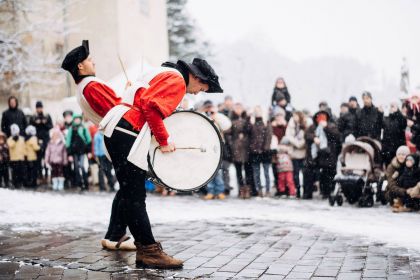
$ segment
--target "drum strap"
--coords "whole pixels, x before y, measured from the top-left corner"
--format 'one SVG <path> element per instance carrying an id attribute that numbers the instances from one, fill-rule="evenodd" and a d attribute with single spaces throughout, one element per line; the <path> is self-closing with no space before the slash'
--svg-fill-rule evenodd
<path id="1" fill-rule="evenodd" d="M 132 131 L 116 126 L 115 129 L 116 130 L 120 131 L 129 135 L 136 137 L 138 136 L 138 134 Z"/>

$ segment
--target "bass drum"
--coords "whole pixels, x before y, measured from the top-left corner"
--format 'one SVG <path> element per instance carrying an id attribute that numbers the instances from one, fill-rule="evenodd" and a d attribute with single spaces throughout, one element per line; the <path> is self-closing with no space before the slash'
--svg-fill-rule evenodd
<path id="1" fill-rule="evenodd" d="M 169 141 L 175 143 L 176 151 L 169 153 L 161 153 L 159 149 L 159 145 L 153 135 L 148 157 L 149 169 L 153 176 L 158 182 L 171 189 L 182 191 L 191 191 L 196 190 L 204 186 L 216 176 L 222 160 L 222 139 L 220 134 L 214 123 L 205 116 L 199 113 L 191 111 L 180 111 L 172 114 L 163 121 L 170 136 Z"/>

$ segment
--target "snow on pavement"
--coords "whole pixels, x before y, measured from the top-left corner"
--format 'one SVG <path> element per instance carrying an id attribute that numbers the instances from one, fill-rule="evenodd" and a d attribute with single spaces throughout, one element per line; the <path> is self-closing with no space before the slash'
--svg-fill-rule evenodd
<path id="1" fill-rule="evenodd" d="M 220 222 L 231 221 L 236 218 L 243 219 L 258 219 L 313 224 L 329 231 L 347 235 L 357 235 L 381 242 L 385 242 L 391 245 L 406 247 L 420 251 L 420 213 L 393 214 L 387 206 L 378 206 L 371 208 L 358 208 L 345 203 L 343 207 L 330 207 L 326 201 L 315 200 L 311 201 L 302 200 L 264 199 L 241 200 L 233 198 L 222 201 L 204 201 L 196 197 L 186 196 L 164 197 L 149 195 L 147 199 L 147 206 L 150 217 L 152 223 L 161 223 L 183 221 L 206 220 Z M 48 192 L 40 192 L 0 189 L 0 228 L 8 227 L 16 231 L 26 231 L 39 230 L 43 231 L 85 229 L 105 232 L 107 228 L 113 195 L 108 193 L 63 194 Z"/>

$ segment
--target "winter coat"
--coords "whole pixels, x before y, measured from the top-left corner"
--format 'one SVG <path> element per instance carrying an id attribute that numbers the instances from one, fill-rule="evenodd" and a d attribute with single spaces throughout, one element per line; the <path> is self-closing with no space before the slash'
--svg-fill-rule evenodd
<path id="1" fill-rule="evenodd" d="M 285 99 L 286 99 L 288 105 L 291 101 L 291 97 L 287 87 L 281 88 L 279 88 L 275 87 L 273 91 L 272 98 L 272 105 L 277 105 L 280 100 L 284 98 Z"/>
<path id="2" fill-rule="evenodd" d="M 271 162 L 271 152 L 270 147 L 272 135 L 272 129 L 270 124 L 264 124 L 262 118 L 256 118 L 255 123 L 251 126 L 250 135 L 250 143 L 249 147 L 250 149 L 251 159 L 256 162 L 261 162 L 261 161 L 269 163 Z"/>
<path id="3" fill-rule="evenodd" d="M 49 114 L 45 114 L 41 113 L 42 114 L 37 114 L 31 117 L 30 122 L 30 124 L 34 126 L 36 129 L 38 138 L 43 141 L 42 142 L 42 148 L 44 151 L 49 141 L 50 137 L 49 133 L 53 126 L 51 118 Z"/>
<path id="4" fill-rule="evenodd" d="M 418 164 L 419 160 L 417 155 L 412 155 L 415 159 L 415 161 L 414 165 L 410 168 L 406 166 L 404 168 L 401 175 L 397 178 L 397 186 L 403 189 L 406 190 L 409 188 L 415 187 L 420 180 L 420 169 Z"/>
<path id="5" fill-rule="evenodd" d="M 315 132 L 317 127 L 316 118 L 318 113 L 313 116 L 313 124 L 309 127 L 305 133 L 306 152 L 305 163 L 306 167 L 312 167 L 334 169 L 336 168 L 337 160 L 339 154 L 341 150 L 340 134 L 336 125 L 330 121 L 330 118 L 328 114 L 328 121 L 327 125 L 324 129 L 327 139 L 327 148 L 319 150 L 316 158 L 313 158 L 311 152 L 311 147 L 314 142 Z"/>
<path id="6" fill-rule="evenodd" d="M 232 118 L 232 126 L 230 130 L 229 129 L 230 148 L 232 155 L 232 162 L 244 163 L 248 162 L 249 158 L 249 139 L 251 127 L 249 119 L 244 116 L 239 117 L 234 114 Z"/>
<path id="7" fill-rule="evenodd" d="M 337 123 L 338 129 L 341 134 L 341 141 L 344 142 L 345 138 L 351 134 L 354 136 L 356 135 L 356 126 L 357 114 L 360 109 L 356 109 L 350 108 L 349 111 L 338 118 Z"/>
<path id="8" fill-rule="evenodd" d="M 290 155 L 289 154 L 284 152 L 280 152 L 278 155 L 278 161 L 277 168 L 277 172 L 281 173 L 284 172 L 292 172 L 293 170 L 293 166 Z"/>
<path id="9" fill-rule="evenodd" d="M 420 151 L 420 112 L 416 111 L 417 112 L 414 112 L 409 103 L 409 101 L 406 102 L 407 108 L 407 119 L 412 121 L 415 123 L 414 124 L 411 128 L 412 135 L 411 140 L 411 142 L 415 145 L 417 150 Z"/>
<path id="10" fill-rule="evenodd" d="M 305 131 L 297 125 L 293 119 L 292 117 L 288 123 L 285 134 L 285 136 L 291 148 L 291 150 L 290 155 L 292 159 L 304 159 L 306 153 L 305 140 L 304 135 L 305 137 Z"/>
<path id="11" fill-rule="evenodd" d="M 367 136 L 380 141 L 381 134 L 381 130 L 383 126 L 383 113 L 378 110 L 373 104 L 371 107 L 364 107 L 357 113 L 356 124 L 356 137 Z"/>
<path id="12" fill-rule="evenodd" d="M 63 141 L 61 140 L 60 140 L 56 142 L 50 141 L 47 146 L 45 154 L 45 160 L 47 164 L 54 164 L 67 165 L 68 161 L 67 160 L 67 153 L 65 145 Z"/>
<path id="13" fill-rule="evenodd" d="M 400 111 L 398 111 L 384 118 L 383 128 L 384 127 L 382 143 L 382 151 L 384 158 L 392 159 L 395 155 L 396 151 L 400 146 L 405 145 L 406 141 L 405 140 L 405 130 L 407 125 L 407 121 Z"/>
<path id="14" fill-rule="evenodd" d="M 406 191 L 405 189 L 401 188 L 397 185 L 397 179 L 402 173 L 404 169 L 404 165 L 399 163 L 396 157 L 394 157 L 391 162 L 387 167 L 385 172 L 386 180 L 387 180 L 386 195 L 389 201 L 390 196 L 391 197 L 390 193 L 396 194 L 397 195 L 401 197 L 405 195 Z"/>
<path id="15" fill-rule="evenodd" d="M 10 161 L 24 161 L 25 159 L 25 155 L 26 149 L 25 140 L 23 136 L 16 136 L 12 137 L 8 137 L 7 144 L 9 148 Z"/>
<path id="16" fill-rule="evenodd" d="M 36 136 L 32 136 L 25 141 L 26 155 L 26 160 L 29 161 L 36 161 L 37 159 L 37 152 L 40 150 L 40 146 L 38 144 L 38 139 Z"/>
<path id="17" fill-rule="evenodd" d="M 87 128 L 81 124 L 79 125 L 72 125 L 71 130 L 70 128 L 66 136 L 66 146 L 68 150 L 68 154 L 71 155 L 76 155 L 74 154 L 80 155 L 85 154 L 91 151 L 91 137 L 89 132 Z"/>
<path id="18" fill-rule="evenodd" d="M 16 105 L 15 109 L 10 107 L 10 102 L 13 97 L 10 97 L 8 101 L 9 103 L 9 109 L 3 112 L 2 116 L 1 125 L 1 129 L 9 138 L 11 135 L 10 131 L 10 127 L 12 124 L 16 124 L 19 126 L 21 135 L 24 135 L 25 128 L 27 127 L 27 121 L 23 111 L 18 108 L 18 102 L 16 98 Z"/>
<path id="19" fill-rule="evenodd" d="M 9 161 L 9 149 L 7 144 L 6 142 L 2 144 L 0 144 L 0 164 L 7 164 Z"/>

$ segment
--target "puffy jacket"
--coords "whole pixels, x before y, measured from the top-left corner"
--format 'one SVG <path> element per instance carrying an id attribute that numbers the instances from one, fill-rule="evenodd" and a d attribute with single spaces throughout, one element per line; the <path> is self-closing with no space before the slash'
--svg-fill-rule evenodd
<path id="1" fill-rule="evenodd" d="M 40 147 L 38 143 L 38 138 L 35 136 L 33 136 L 28 139 L 27 139 L 25 143 L 26 151 L 26 157 L 27 161 L 36 161 L 37 159 L 37 153 L 40 149 Z"/>
<path id="2" fill-rule="evenodd" d="M 16 141 L 14 137 L 9 137 L 7 141 L 7 146 L 8 144 L 9 148 L 10 161 L 23 161 L 25 160 L 25 156 L 26 148 L 24 137 L 20 136 L 16 139 Z"/>

